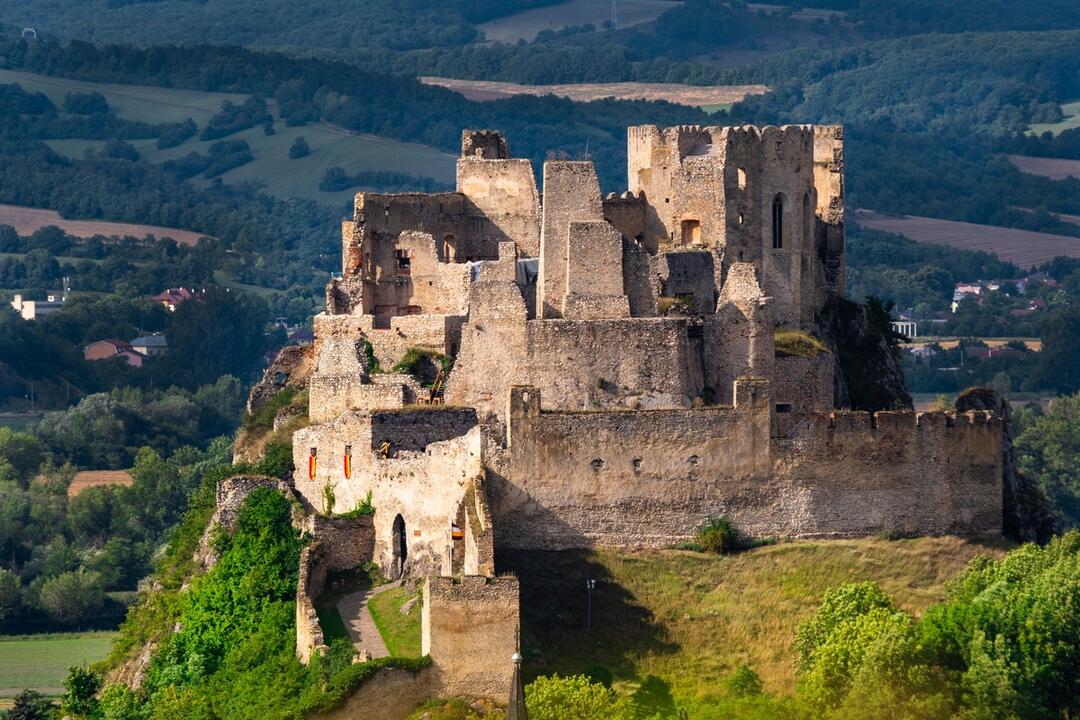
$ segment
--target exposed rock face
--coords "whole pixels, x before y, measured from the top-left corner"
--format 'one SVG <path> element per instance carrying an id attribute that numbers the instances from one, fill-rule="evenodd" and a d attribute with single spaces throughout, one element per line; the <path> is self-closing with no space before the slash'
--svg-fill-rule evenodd
<path id="1" fill-rule="evenodd" d="M 907 389 L 896 351 L 888 342 L 887 334 L 888 328 L 864 306 L 834 295 L 829 301 L 818 319 L 818 334 L 837 358 L 835 384 L 835 407 L 869 411 L 903 409 L 910 409 L 914 406 Z"/>
<path id="2" fill-rule="evenodd" d="M 273 363 L 266 369 L 260 381 L 254 385 L 249 394 L 247 405 L 247 413 L 255 413 L 285 387 L 296 387 L 301 389 L 306 388 L 311 371 L 313 352 L 313 346 L 284 346 Z"/>
<path id="3" fill-rule="evenodd" d="M 1009 403 L 992 389 L 980 387 L 968 389 L 957 398 L 956 408 L 959 413 L 974 410 L 988 410 L 996 413 L 1003 418 L 1003 534 L 1008 538 L 1021 542 L 1046 543 L 1059 529 L 1046 497 L 1034 481 L 1019 472 L 1016 461 Z"/>

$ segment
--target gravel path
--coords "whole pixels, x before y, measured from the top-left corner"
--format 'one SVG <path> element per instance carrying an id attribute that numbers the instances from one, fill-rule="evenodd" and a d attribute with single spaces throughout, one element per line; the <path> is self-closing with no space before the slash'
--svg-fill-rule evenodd
<path id="1" fill-rule="evenodd" d="M 371 658 L 385 657 L 390 654 L 375 624 L 367 604 L 371 597 L 397 587 L 400 583 L 396 581 L 391 583 L 345 595 L 339 600 L 337 607 L 355 647 L 362 656 L 365 652 Z"/>

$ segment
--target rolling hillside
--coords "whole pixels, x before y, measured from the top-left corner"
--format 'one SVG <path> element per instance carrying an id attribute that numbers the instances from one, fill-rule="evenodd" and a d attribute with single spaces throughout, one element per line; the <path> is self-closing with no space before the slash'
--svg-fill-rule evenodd
<path id="1" fill-rule="evenodd" d="M 289 128 L 279 120 L 274 123 L 275 134 L 267 136 L 260 126 L 228 136 L 229 140 L 245 140 L 250 146 L 255 160 L 221 175 L 225 182 L 256 181 L 268 192 L 279 197 L 303 197 L 334 205 L 346 204 L 355 193 L 355 189 L 324 193 L 317 187 L 327 168 L 339 165 L 351 174 L 361 170 L 396 171 L 418 176 L 427 176 L 444 183 L 453 183 L 454 159 L 452 155 L 425 145 L 402 142 L 372 135 L 351 134 L 324 124 Z M 228 93 L 191 91 L 147 86 L 94 83 L 0 69 L 0 83 L 17 83 L 28 91 L 42 92 L 60 107 L 69 92 L 102 94 L 119 117 L 153 123 L 175 123 L 191 117 L 201 129 L 227 99 L 240 104 L 247 96 Z M 205 153 L 212 143 L 195 137 L 174 148 L 159 150 L 154 139 L 132 142 L 146 160 L 159 163 L 195 152 Z M 80 157 L 87 149 L 103 147 L 104 141 L 72 139 L 48 141 L 55 151 L 71 157 Z M 290 161 L 288 151 L 295 139 L 303 136 L 312 150 L 307 157 Z"/>

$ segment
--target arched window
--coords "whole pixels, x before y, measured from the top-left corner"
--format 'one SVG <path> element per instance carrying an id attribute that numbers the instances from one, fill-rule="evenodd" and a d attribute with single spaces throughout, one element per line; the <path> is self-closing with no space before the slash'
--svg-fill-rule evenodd
<path id="1" fill-rule="evenodd" d="M 452 234 L 446 234 L 443 239 L 443 262 L 455 262 L 456 258 L 456 237 Z"/>
<path id="2" fill-rule="evenodd" d="M 773 249 L 779 249 L 783 248 L 783 225 L 784 203 L 782 194 L 777 194 L 774 198 L 772 204 L 772 245 Z"/>

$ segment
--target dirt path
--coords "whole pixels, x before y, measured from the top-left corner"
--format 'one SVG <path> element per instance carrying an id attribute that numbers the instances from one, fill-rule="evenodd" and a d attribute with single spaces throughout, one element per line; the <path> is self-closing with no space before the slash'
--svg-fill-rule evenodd
<path id="1" fill-rule="evenodd" d="M 345 595 L 339 601 L 337 606 L 351 639 L 361 656 L 366 652 L 370 658 L 389 657 L 389 652 L 376 626 L 367 604 L 372 597 L 399 586 L 399 580 L 391 583 Z"/>

